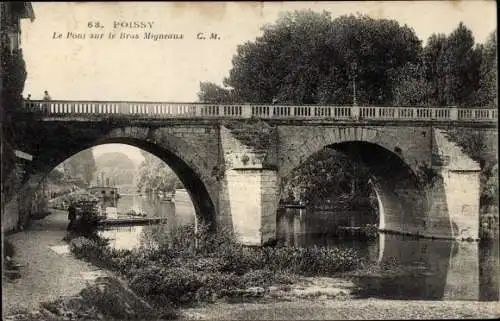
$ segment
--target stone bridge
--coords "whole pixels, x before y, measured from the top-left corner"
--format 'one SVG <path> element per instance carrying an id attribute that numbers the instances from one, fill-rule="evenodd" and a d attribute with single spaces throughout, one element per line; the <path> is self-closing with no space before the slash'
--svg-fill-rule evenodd
<path id="1" fill-rule="evenodd" d="M 479 221 L 480 166 L 466 155 L 448 138 L 447 129 L 461 127 L 484 131 L 496 146 L 497 134 L 496 129 L 497 111 L 492 109 L 429 108 L 403 107 L 232 105 L 127 102 L 33 101 L 27 103 L 26 108 L 36 119 L 31 129 L 32 137 L 27 138 L 27 152 L 34 156 L 28 167 L 24 189 L 33 189 L 58 164 L 80 151 L 100 144 L 121 143 L 136 146 L 161 158 L 174 170 L 190 194 L 199 220 L 231 228 L 244 245 L 261 245 L 275 238 L 276 230 L 276 215 L 281 189 L 281 179 L 325 146 L 341 151 L 352 157 L 353 161 L 364 163 L 371 171 L 373 184 L 378 197 L 381 230 L 439 238 L 478 239 Z"/>

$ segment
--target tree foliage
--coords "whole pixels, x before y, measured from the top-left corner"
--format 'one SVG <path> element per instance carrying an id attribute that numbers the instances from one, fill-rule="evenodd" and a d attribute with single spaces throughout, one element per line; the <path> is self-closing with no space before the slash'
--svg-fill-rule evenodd
<path id="1" fill-rule="evenodd" d="M 81 185 L 87 186 L 91 183 L 93 178 L 96 171 L 96 166 L 94 156 L 91 149 L 86 149 L 82 151 L 63 162 L 63 165 L 66 178 L 71 179 L 79 180 Z"/>
<path id="2" fill-rule="evenodd" d="M 441 34 L 433 34 L 429 38 L 417 65 L 407 65 L 394 74 L 394 105 L 458 106 L 462 107 L 485 106 L 496 106 L 496 30 L 491 34 L 486 44 L 476 44 L 471 31 L 461 22 L 456 29 L 448 36 Z"/>
<path id="3" fill-rule="evenodd" d="M 350 199 L 356 197 L 368 197 L 371 189 L 369 183 L 370 174 L 367 168 L 361 165 L 355 160 L 351 159 L 345 155 L 330 148 L 326 148 L 313 155 L 297 168 L 288 177 L 284 178 L 284 189 L 282 193 L 282 198 L 288 201 L 295 201 L 299 200 L 309 204 L 321 204 L 327 202 L 334 203 L 344 199 Z"/>
<path id="4" fill-rule="evenodd" d="M 178 188 L 182 188 L 182 184 L 177 176 L 167 164 L 157 157 L 147 152 L 141 152 L 145 159 L 139 168 L 137 183 L 137 189 L 148 193 L 157 191 L 164 192 L 172 192 Z"/>
<path id="5" fill-rule="evenodd" d="M 486 106 L 498 108 L 498 91 L 497 82 L 498 78 L 497 53 L 497 32 L 495 29 L 489 36 L 487 41 L 484 45 L 480 45 L 478 50 L 480 50 L 481 56 L 479 87 L 476 94 L 476 104 L 480 106 Z"/>
<path id="6" fill-rule="evenodd" d="M 222 87 L 210 82 L 200 82 L 200 92 L 198 93 L 198 97 L 201 102 L 218 104 L 216 103 L 230 103 L 235 101 L 234 95 L 231 89 L 225 88 Z"/>
<path id="7" fill-rule="evenodd" d="M 266 25 L 262 28 L 263 34 L 254 41 L 240 45 L 232 61 L 233 66 L 223 84 L 231 90 L 202 83 L 200 97 L 201 101 L 234 101 L 254 103 L 268 103 L 272 102 L 302 104 L 351 104 L 353 95 L 352 81 L 355 76 L 359 103 L 385 105 L 392 101 L 392 72 L 408 63 L 416 63 L 421 52 L 421 43 L 412 29 L 400 25 L 394 20 L 380 19 L 376 20 L 365 16 L 343 16 L 332 20 L 331 16 L 328 12 L 318 13 L 308 10 L 283 14 L 275 24 Z"/>

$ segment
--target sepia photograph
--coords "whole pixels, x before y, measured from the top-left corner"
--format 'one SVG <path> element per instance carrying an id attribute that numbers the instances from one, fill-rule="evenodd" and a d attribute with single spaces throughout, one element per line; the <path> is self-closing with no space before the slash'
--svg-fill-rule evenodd
<path id="1" fill-rule="evenodd" d="M 1 28 L 0 136 L 1 140 L 2 321 L 162 320 L 311 320 L 500 319 L 500 270 L 498 133 L 497 2 L 492 0 L 428 1 L 66 2 L 0 2 Z"/>

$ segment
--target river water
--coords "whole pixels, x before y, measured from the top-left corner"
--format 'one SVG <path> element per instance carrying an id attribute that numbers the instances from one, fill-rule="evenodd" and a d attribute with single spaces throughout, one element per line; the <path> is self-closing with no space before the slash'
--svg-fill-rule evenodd
<path id="1" fill-rule="evenodd" d="M 375 297 L 391 299 L 450 300 L 468 300 L 491 301 L 499 300 L 499 276 L 500 270 L 498 241 L 493 243 L 459 242 L 445 240 L 417 239 L 406 236 L 381 234 L 373 241 L 340 240 L 329 233 L 338 224 L 347 224 L 336 218 L 335 213 L 300 209 L 287 209 L 279 212 L 277 220 L 277 235 L 279 242 L 286 245 L 303 247 L 318 246 L 352 248 L 369 262 L 367 269 L 348 276 L 357 284 L 356 296 L 361 297 Z M 195 222 L 194 208 L 187 193 L 183 190 L 177 190 L 173 203 L 156 197 L 135 195 L 133 196 L 123 195 L 117 203 L 117 213 L 124 213 L 133 208 L 142 210 L 152 217 L 166 217 L 168 223 L 159 225 L 118 227 L 100 231 L 101 235 L 110 239 L 110 245 L 118 249 L 130 249 L 142 246 L 152 246 L 161 239 L 168 239 L 177 227 Z M 372 220 L 361 215 L 352 215 L 364 224 Z"/>

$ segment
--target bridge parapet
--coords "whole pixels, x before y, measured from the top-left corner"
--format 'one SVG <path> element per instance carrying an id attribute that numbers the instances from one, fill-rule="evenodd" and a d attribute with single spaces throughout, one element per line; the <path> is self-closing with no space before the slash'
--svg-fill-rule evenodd
<path id="1" fill-rule="evenodd" d="M 111 116 L 124 115 L 136 116 L 144 118 L 156 118 L 160 119 L 179 118 L 218 118 L 241 119 L 255 118 L 264 119 L 299 119 L 362 120 L 405 121 L 420 121 L 455 122 L 459 121 L 470 122 L 496 122 L 498 117 L 497 109 L 475 108 L 440 107 L 393 107 L 359 106 L 289 105 L 219 104 L 191 103 L 163 102 L 87 101 L 25 101 L 26 111 L 40 113 L 47 116 L 72 116 L 107 115 Z"/>

